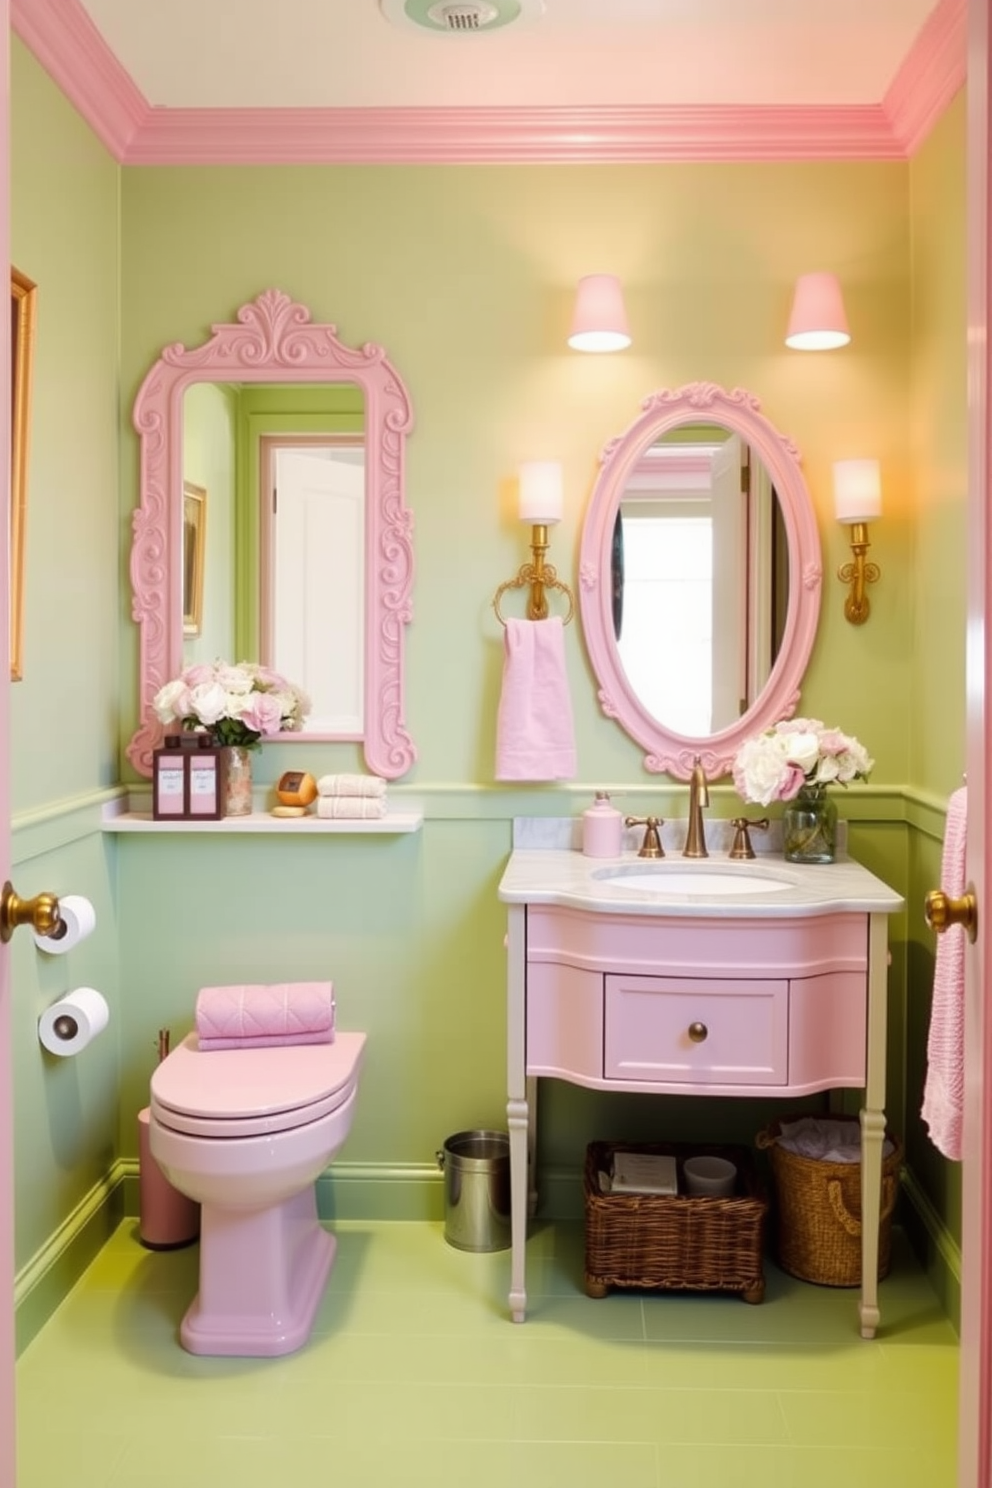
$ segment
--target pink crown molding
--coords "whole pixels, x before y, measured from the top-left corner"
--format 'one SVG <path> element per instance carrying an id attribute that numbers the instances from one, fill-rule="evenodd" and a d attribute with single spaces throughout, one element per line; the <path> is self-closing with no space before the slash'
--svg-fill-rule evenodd
<path id="1" fill-rule="evenodd" d="M 256 110 L 156 110 L 128 149 L 127 165 L 340 163 L 610 163 L 838 159 L 898 159 L 904 156 L 880 105 L 859 108 L 710 106 L 690 107 L 620 106 L 616 107 L 284 109 Z"/>
<path id="2" fill-rule="evenodd" d="M 924 25 L 885 97 L 883 107 L 906 156 L 911 157 L 924 141 L 937 121 L 965 82 L 967 50 L 967 0 L 941 0 Z"/>
<path id="3" fill-rule="evenodd" d="M 895 160 L 908 157 L 964 81 L 965 59 L 962 14 L 967 0 L 945 0 L 928 22 L 883 104 L 851 106 L 648 106 L 585 108 L 170 109 L 150 106 L 98 33 L 79 0 L 11 0 L 11 25 L 119 163 L 127 165 L 365 163 L 616 163 L 699 161 Z"/>
<path id="4" fill-rule="evenodd" d="M 146 99 L 112 53 L 79 0 L 10 0 L 10 26 L 119 163 L 125 163 L 129 147 L 151 112 Z"/>
<path id="5" fill-rule="evenodd" d="M 154 713 L 153 700 L 160 688 L 182 671 L 181 581 L 182 394 L 195 381 L 354 383 L 364 392 L 366 443 L 366 581 L 364 758 L 371 772 L 391 780 L 405 774 L 417 757 L 404 723 L 404 631 L 412 616 L 411 594 L 414 570 L 411 515 L 404 502 L 405 437 L 414 422 L 407 390 L 381 347 L 369 343 L 355 350 L 339 342 L 334 325 L 311 323 L 310 311 L 274 288 L 239 309 L 236 324 L 214 325 L 211 339 L 189 350 L 180 343 L 167 346 L 144 379 L 134 405 L 133 420 L 141 441 L 140 475 L 141 503 L 134 513 L 130 568 L 133 618 L 140 625 L 140 724 L 125 752 L 139 774 L 150 775 L 164 729 Z M 328 735 L 287 733 L 272 736 L 277 742 L 313 742 Z"/>

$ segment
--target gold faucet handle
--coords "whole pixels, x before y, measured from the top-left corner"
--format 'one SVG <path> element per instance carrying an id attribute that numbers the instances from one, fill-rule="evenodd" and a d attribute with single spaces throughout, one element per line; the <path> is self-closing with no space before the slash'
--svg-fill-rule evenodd
<path id="1" fill-rule="evenodd" d="M 624 818 L 626 827 L 645 825 L 645 836 L 641 847 L 638 852 L 638 856 L 646 858 L 661 858 L 665 857 L 660 838 L 660 829 L 664 824 L 663 819 L 652 816 L 641 818 L 628 816 Z"/>
<path id="2" fill-rule="evenodd" d="M 768 818 L 752 820 L 742 817 L 731 819 L 730 824 L 736 831 L 728 857 L 733 860 L 744 860 L 753 859 L 756 855 L 750 840 L 749 831 L 752 828 L 759 830 L 767 830 L 770 824 Z"/>

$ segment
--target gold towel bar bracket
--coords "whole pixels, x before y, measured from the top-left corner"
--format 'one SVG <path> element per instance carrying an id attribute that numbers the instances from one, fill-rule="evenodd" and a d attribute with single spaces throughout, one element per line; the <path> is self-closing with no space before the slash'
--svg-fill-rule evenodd
<path id="1" fill-rule="evenodd" d="M 568 584 L 558 578 L 556 569 L 545 561 L 548 544 L 547 523 L 534 523 L 532 530 L 531 546 L 533 561 L 522 565 L 515 577 L 501 584 L 496 591 L 492 603 L 498 620 L 505 628 L 506 622 L 500 608 L 500 600 L 507 589 L 530 588 L 526 613 L 528 620 L 543 620 L 549 617 L 547 590 L 552 589 L 564 594 L 568 601 L 568 610 L 563 622 L 564 626 L 571 622 L 574 612 L 574 594 Z"/>

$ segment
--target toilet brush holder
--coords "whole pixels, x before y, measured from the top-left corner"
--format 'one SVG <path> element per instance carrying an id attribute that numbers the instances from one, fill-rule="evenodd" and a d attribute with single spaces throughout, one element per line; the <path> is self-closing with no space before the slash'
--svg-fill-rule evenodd
<path id="1" fill-rule="evenodd" d="M 200 1237 L 200 1205 L 181 1193 L 167 1180 L 150 1150 L 150 1111 L 146 1107 L 138 1114 L 139 1157 L 139 1238 L 142 1244 L 152 1250 L 176 1249 L 192 1244 Z"/>

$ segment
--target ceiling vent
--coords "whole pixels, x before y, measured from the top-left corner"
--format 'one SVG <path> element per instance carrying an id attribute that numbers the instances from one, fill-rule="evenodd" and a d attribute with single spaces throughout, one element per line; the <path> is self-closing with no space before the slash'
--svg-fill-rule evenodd
<path id="1" fill-rule="evenodd" d="M 481 30 L 490 25 L 499 18 L 499 12 L 495 5 L 486 3 L 472 4 L 456 4 L 440 3 L 431 6 L 426 13 L 428 20 L 448 31 L 464 32 Z"/>
<path id="2" fill-rule="evenodd" d="M 387 19 L 404 29 L 444 35 L 479 34 L 535 19 L 544 13 L 544 0 L 461 0 L 461 4 L 454 0 L 380 0 L 380 8 Z"/>

